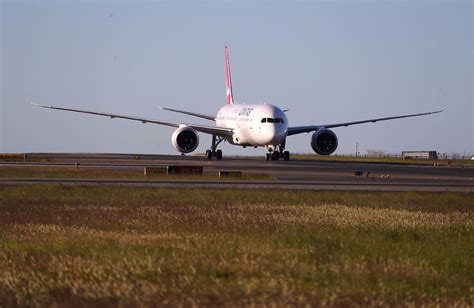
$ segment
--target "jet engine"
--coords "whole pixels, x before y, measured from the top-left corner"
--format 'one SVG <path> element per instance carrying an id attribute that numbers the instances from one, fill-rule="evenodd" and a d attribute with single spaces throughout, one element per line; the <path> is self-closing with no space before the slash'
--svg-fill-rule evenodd
<path id="1" fill-rule="evenodd" d="M 338 145 L 338 140 L 336 134 L 332 131 L 328 129 L 323 128 L 313 133 L 311 140 L 311 146 L 313 150 L 317 153 L 321 155 L 328 155 L 334 152 Z"/>
<path id="2" fill-rule="evenodd" d="M 172 134 L 171 139 L 173 147 L 180 153 L 190 153 L 194 151 L 198 147 L 199 143 L 199 138 L 198 134 L 196 130 L 188 126 L 181 126 Z"/>

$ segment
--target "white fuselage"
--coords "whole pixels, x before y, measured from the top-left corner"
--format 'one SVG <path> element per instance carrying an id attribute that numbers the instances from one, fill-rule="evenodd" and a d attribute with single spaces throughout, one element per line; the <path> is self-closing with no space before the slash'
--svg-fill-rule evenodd
<path id="1" fill-rule="evenodd" d="M 232 139 L 228 138 L 228 142 L 232 144 L 246 146 L 269 146 L 278 145 L 284 143 L 288 132 L 288 121 L 284 112 L 279 108 L 273 105 L 268 104 L 256 105 L 229 104 L 223 107 L 218 111 L 216 119 L 216 125 L 220 127 L 232 128 L 234 132 Z"/>

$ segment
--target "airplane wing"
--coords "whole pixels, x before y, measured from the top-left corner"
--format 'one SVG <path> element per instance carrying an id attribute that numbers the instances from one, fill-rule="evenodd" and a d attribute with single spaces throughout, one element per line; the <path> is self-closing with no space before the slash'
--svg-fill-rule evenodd
<path id="1" fill-rule="evenodd" d="M 442 110 L 437 111 L 422 113 L 405 115 L 388 117 L 371 119 L 366 120 L 349 122 L 332 124 L 322 125 L 307 126 L 289 127 L 288 130 L 288 136 L 315 131 L 321 128 L 329 128 L 342 127 L 342 126 L 346 127 L 352 125 L 367 123 L 374 123 L 380 121 L 390 120 L 397 119 L 421 116 L 434 114 L 439 113 L 444 111 Z"/>
<path id="2" fill-rule="evenodd" d="M 216 117 L 214 116 L 201 114 L 187 111 L 180 110 L 164 107 L 159 107 L 160 109 L 172 112 L 180 113 L 196 117 L 203 118 L 208 120 L 215 121 Z"/>
<path id="3" fill-rule="evenodd" d="M 223 137 L 231 137 L 233 133 L 233 129 L 223 127 L 211 126 L 200 125 L 168 122 L 151 119 L 122 115 L 83 110 L 67 108 L 51 106 L 52 105 L 45 105 L 32 103 L 32 105 L 38 106 L 44 108 L 66 111 L 95 115 L 109 117 L 112 119 L 117 118 L 129 120 L 138 121 L 144 123 L 150 123 L 167 126 L 173 127 L 177 128 L 182 125 L 186 125 L 193 128 L 197 131 L 208 134 L 215 135 Z"/>

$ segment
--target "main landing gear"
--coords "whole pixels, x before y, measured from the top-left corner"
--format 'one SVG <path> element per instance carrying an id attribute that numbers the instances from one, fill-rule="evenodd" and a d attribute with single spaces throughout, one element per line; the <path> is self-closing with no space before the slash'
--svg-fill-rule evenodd
<path id="1" fill-rule="evenodd" d="M 278 160 L 282 158 L 283 160 L 288 161 L 290 158 L 290 152 L 288 151 L 284 151 L 284 144 L 279 145 L 267 147 L 269 153 L 266 154 L 266 161 L 271 160 L 273 161 Z"/>
<path id="2" fill-rule="evenodd" d="M 212 137 L 212 143 L 211 148 L 210 150 L 206 150 L 206 158 L 210 160 L 211 159 L 214 157 L 219 160 L 222 159 L 222 152 L 221 150 L 217 150 L 217 146 L 223 141 L 225 140 L 225 138 L 214 135 Z"/>

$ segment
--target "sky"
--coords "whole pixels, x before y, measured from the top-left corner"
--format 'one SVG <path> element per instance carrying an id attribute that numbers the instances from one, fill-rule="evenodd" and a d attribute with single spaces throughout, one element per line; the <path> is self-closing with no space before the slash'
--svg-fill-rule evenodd
<path id="1" fill-rule="evenodd" d="M 159 105 L 214 115 L 225 103 L 224 45 L 229 45 L 234 98 L 237 103 L 270 103 L 288 110 L 289 126 L 326 124 L 445 109 L 443 113 L 431 116 L 335 128 L 340 144 L 335 154 L 354 154 L 357 142 L 362 155 L 368 150 L 382 150 L 388 153 L 398 153 L 404 150 L 435 150 L 441 153 L 474 153 L 473 70 L 474 66 L 473 1 L 354 1 L 294 2 L 278 1 L 246 2 L 70 1 L 0 1 L 1 21 L 1 58 L 0 152 L 86 152 L 176 154 L 170 140 L 173 128 L 137 122 L 49 110 L 31 106 L 29 102 L 199 124 L 213 124 L 207 121 L 160 110 Z M 313 153 L 310 145 L 311 133 L 288 137 L 286 149 L 294 153 Z M 225 154 L 264 155 L 265 149 L 244 149 L 224 143 L 221 148 Z M 198 154 L 210 147 L 211 137 L 201 133 Z"/>

